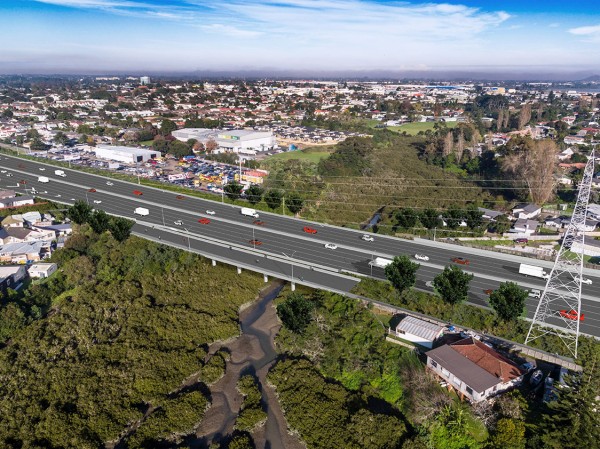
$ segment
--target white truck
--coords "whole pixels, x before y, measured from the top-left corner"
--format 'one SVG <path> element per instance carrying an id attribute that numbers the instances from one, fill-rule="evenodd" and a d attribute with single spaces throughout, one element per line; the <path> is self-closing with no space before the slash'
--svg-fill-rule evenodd
<path id="1" fill-rule="evenodd" d="M 541 267 L 530 265 L 524 264 L 520 264 L 519 269 L 519 274 L 523 274 L 527 276 L 531 276 L 540 278 L 545 279 L 549 279 L 549 274 Z"/>
<path id="2" fill-rule="evenodd" d="M 43 176 L 39 176 L 41 177 L 38 177 L 38 182 L 43 183 L 48 183 L 50 181 L 48 177 Z"/>
<path id="3" fill-rule="evenodd" d="M 393 260 L 379 257 L 376 257 L 376 258 L 369 262 L 369 265 L 378 267 L 382 268 L 386 268 L 385 267 L 393 262 Z"/>
<path id="4" fill-rule="evenodd" d="M 66 173 L 62 170 L 55 170 L 54 174 L 58 176 L 65 177 L 66 177 Z"/>
<path id="5" fill-rule="evenodd" d="M 259 214 L 257 213 L 255 209 L 243 207 L 241 209 L 241 214 L 245 216 L 249 216 L 255 218 L 259 218 Z"/>
<path id="6" fill-rule="evenodd" d="M 141 207 L 137 207 L 134 211 L 134 215 L 135 214 L 142 216 L 146 216 L 149 215 L 149 209 Z"/>

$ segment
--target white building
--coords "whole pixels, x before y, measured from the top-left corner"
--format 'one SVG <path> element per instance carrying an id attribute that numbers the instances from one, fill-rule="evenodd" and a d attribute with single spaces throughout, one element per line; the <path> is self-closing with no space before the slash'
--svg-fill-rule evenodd
<path id="1" fill-rule="evenodd" d="M 444 327 L 431 323 L 409 316 L 407 316 L 399 322 L 395 329 L 389 329 L 389 333 L 405 340 L 413 342 L 431 349 L 434 343 L 443 333 Z"/>
<path id="2" fill-rule="evenodd" d="M 98 145 L 94 149 L 95 155 L 97 158 L 122 162 L 127 163 L 140 163 L 148 161 L 148 160 L 160 157 L 160 152 L 146 149 L 121 146 Z"/>
<path id="3" fill-rule="evenodd" d="M 272 149 L 277 145 L 275 135 L 270 131 L 238 130 L 222 130 L 198 128 L 185 128 L 171 132 L 172 135 L 179 140 L 185 142 L 192 138 L 204 144 L 213 139 L 218 145 L 217 153 L 229 152 L 252 155 Z"/>
<path id="4" fill-rule="evenodd" d="M 39 264 L 34 264 L 30 266 L 28 271 L 31 278 L 47 278 L 53 274 L 57 269 L 57 263 L 37 263 Z"/>
<path id="5" fill-rule="evenodd" d="M 150 83 L 150 77 L 148 76 L 144 76 L 140 77 L 140 84 L 145 85 L 151 84 Z"/>

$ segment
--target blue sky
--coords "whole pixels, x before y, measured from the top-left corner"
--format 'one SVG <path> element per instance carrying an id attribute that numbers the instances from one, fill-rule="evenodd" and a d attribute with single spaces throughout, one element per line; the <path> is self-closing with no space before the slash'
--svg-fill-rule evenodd
<path id="1" fill-rule="evenodd" d="M 76 0 L 0 0 L 0 72 L 54 73 L 127 71 L 260 70 L 438 70 L 442 69 L 563 71 L 600 70 L 600 9 L 594 0 L 572 2 L 560 1 L 471 0 L 438 2 L 370 0 Z"/>

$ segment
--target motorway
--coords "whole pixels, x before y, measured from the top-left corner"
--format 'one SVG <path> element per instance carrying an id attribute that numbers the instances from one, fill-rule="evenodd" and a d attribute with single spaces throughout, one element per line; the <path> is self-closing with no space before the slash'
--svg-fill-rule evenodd
<path id="1" fill-rule="evenodd" d="M 118 180 L 106 178 L 76 170 L 63 169 L 68 176 L 61 177 L 54 174 L 55 166 L 0 154 L 0 187 L 13 189 L 23 194 L 36 190 L 35 196 L 67 204 L 73 204 L 75 200 L 85 200 L 96 208 L 137 221 L 136 232 L 160 233 L 162 241 L 180 244 L 189 237 L 190 247 L 204 254 L 219 255 L 227 259 L 256 264 L 257 270 L 281 275 L 282 279 L 291 279 L 291 265 L 296 265 L 294 279 L 301 283 L 319 285 L 341 291 L 347 291 L 356 283 L 338 273 L 345 272 L 384 279 L 383 269 L 368 265 L 376 256 L 389 258 L 403 254 L 413 256 L 417 253 L 428 255 L 429 261 L 422 263 L 417 275 L 417 288 L 431 291 L 424 283 L 429 281 L 456 257 L 469 258 L 470 266 L 460 266 L 476 276 L 471 284 L 469 302 L 486 307 L 488 297 L 483 291 L 497 288 L 501 282 L 510 281 L 517 282 L 525 288 L 543 290 L 545 284 L 543 280 L 518 274 L 518 267 L 520 262 L 542 266 L 549 272 L 548 263 L 519 257 L 426 241 L 414 241 L 373 234 L 374 242 L 361 241 L 362 232 L 259 211 L 262 225 L 257 225 L 254 218 L 241 215 L 239 207 Z M 593 285 L 583 285 L 582 308 L 585 318 L 579 327 L 583 333 L 600 336 L 600 272 L 586 270 L 584 277 L 592 279 Z M 530 297 L 527 302 L 528 317 L 532 317 L 538 301 Z M 137 206 L 149 209 L 150 215 L 141 217 L 132 213 Z M 303 232 L 304 225 L 314 228 L 318 233 L 310 234 Z M 338 248 L 334 250 L 326 249 L 324 243 L 335 243 Z M 47 176 L 51 182 L 39 183 L 38 176 Z M 209 219 L 209 224 L 198 223 L 201 218 Z M 135 195 L 133 190 L 140 190 L 144 195 Z M 223 253 L 224 248 L 230 251 L 226 258 Z M 214 215 L 206 214 L 207 210 L 215 211 Z M 558 318 L 554 324 L 560 325 Z"/>

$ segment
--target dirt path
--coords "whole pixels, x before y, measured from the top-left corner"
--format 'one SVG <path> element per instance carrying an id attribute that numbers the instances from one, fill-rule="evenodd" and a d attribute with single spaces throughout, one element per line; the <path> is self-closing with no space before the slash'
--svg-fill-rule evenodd
<path id="1" fill-rule="evenodd" d="M 196 433 L 198 440 L 188 443 L 192 447 L 206 447 L 233 432 L 233 426 L 243 400 L 235 387 L 241 374 L 254 374 L 258 377 L 267 413 L 267 423 L 253 434 L 257 449 L 273 449 L 278 448 L 301 449 L 305 447 L 298 438 L 288 432 L 287 423 L 273 389 L 266 383 L 266 375 L 277 354 L 274 348 L 274 339 L 280 327 L 272 300 L 280 289 L 280 284 L 274 284 L 261 293 L 261 299 L 240 314 L 240 320 L 243 334 L 227 344 L 215 344 L 209 349 L 212 354 L 222 347 L 227 347 L 231 354 L 231 360 L 227 363 L 225 376 L 210 387 L 212 398 L 212 404 Z"/>

